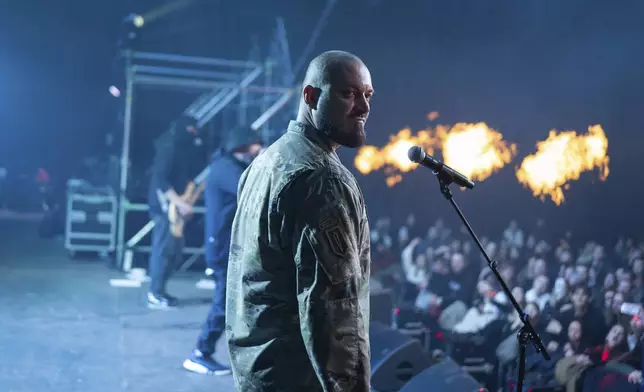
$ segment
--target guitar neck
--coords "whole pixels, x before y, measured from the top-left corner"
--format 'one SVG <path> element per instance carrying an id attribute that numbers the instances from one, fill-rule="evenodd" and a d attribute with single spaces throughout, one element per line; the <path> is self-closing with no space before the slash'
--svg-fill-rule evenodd
<path id="1" fill-rule="evenodd" d="M 200 196 L 204 188 L 204 184 L 202 181 L 197 188 L 192 187 L 192 189 L 188 188 L 184 199 L 187 203 L 192 204 L 194 204 Z"/>

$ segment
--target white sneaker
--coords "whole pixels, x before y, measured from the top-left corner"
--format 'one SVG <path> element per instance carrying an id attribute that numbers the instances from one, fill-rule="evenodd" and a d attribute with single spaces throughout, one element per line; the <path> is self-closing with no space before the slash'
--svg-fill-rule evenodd
<path id="1" fill-rule="evenodd" d="M 196 287 L 199 289 L 208 290 L 214 290 L 215 286 L 215 282 L 211 279 L 201 279 L 196 283 Z"/>

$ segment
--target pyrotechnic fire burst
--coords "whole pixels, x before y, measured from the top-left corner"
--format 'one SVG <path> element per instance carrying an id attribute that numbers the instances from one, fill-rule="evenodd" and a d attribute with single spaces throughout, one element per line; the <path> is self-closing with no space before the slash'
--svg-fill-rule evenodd
<path id="1" fill-rule="evenodd" d="M 510 162 L 516 154 L 516 145 L 504 142 L 502 134 L 490 128 L 483 122 L 474 124 L 458 123 L 449 129 L 443 125 L 436 128 L 436 133 L 441 145 L 443 159 L 446 164 L 460 172 L 472 180 L 481 181 L 487 178 Z"/>
<path id="2" fill-rule="evenodd" d="M 415 145 L 421 146 L 429 154 L 433 154 L 435 149 L 442 148 L 443 157 L 446 164 L 461 172 L 472 179 L 480 181 L 485 179 L 508 163 L 516 155 L 516 146 L 507 144 L 500 133 L 490 128 L 484 123 L 469 124 L 465 123 L 459 123 L 451 127 L 445 126 L 437 126 L 435 130 L 429 129 L 420 131 L 414 136 L 409 128 L 403 129 L 396 135 L 391 137 L 390 142 L 381 149 L 374 146 L 365 146 L 359 150 L 354 162 L 356 167 L 363 175 L 384 167 L 387 185 L 392 187 L 402 180 L 402 174 L 416 168 L 417 164 L 411 162 L 407 155 L 409 148 Z M 430 114 L 431 117 L 436 117 L 439 113 Z"/>
<path id="3" fill-rule="evenodd" d="M 531 190 L 534 196 L 544 199 L 548 195 L 556 205 L 560 205 L 564 200 L 563 189 L 567 189 L 569 181 L 578 180 L 582 172 L 599 169 L 600 175 L 600 180 L 604 181 L 609 176 L 609 158 L 607 154 L 608 141 L 604 132 L 600 125 L 589 126 L 589 131 L 587 135 L 579 135 L 573 130 L 558 133 L 554 130 L 550 131 L 549 136 L 546 140 L 537 143 L 537 152 L 525 158 L 516 173 L 519 182 Z"/>
<path id="4" fill-rule="evenodd" d="M 360 148 L 354 161 L 355 166 L 363 175 L 385 167 L 387 186 L 392 187 L 403 179 L 399 172 L 407 172 L 414 168 L 418 165 L 411 162 L 406 154 L 409 148 L 415 145 L 422 146 L 429 154 L 433 153 L 434 146 L 436 142 L 429 131 L 420 131 L 414 136 L 409 128 L 401 129 L 397 134 L 390 137 L 390 142 L 380 149 L 374 146 L 367 146 Z"/>

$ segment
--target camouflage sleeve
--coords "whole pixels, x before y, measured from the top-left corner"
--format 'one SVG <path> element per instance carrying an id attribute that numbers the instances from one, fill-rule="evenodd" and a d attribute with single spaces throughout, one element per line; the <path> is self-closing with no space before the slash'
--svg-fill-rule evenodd
<path id="1" fill-rule="evenodd" d="M 367 310 L 360 301 L 360 292 L 364 290 L 364 274 L 369 270 L 361 266 L 361 214 L 364 208 L 350 187 L 342 181 L 317 173 L 307 177 L 300 189 L 293 243 L 296 266 L 300 323 L 301 332 L 309 357 L 325 391 L 369 391 L 370 375 Z"/>

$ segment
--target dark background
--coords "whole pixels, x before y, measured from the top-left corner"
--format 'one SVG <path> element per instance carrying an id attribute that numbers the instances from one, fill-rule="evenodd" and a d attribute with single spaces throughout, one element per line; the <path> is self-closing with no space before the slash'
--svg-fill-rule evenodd
<path id="1" fill-rule="evenodd" d="M 644 100 L 643 2 L 634 0 L 615 2 L 581 0 L 555 1 L 529 0 L 518 1 L 346 0 L 337 4 L 314 50 L 344 49 L 360 55 L 371 69 L 377 93 L 368 125 L 369 144 L 382 145 L 402 127 L 424 128 L 429 111 L 440 111 L 439 124 L 483 121 L 518 145 L 519 157 L 470 192 L 456 192 L 456 197 L 476 228 L 483 233 L 497 234 L 513 216 L 528 225 L 543 216 L 555 231 L 570 228 L 579 236 L 612 241 L 618 234 L 638 234 L 644 190 L 639 150 L 643 140 L 641 107 Z M 84 158 L 100 151 L 106 133 L 118 126 L 119 101 L 108 94 L 108 85 L 121 83 L 116 53 L 122 18 L 130 12 L 145 12 L 165 2 L 156 1 L 86 1 L 0 0 L 0 165 L 19 171 L 45 166 L 54 176 L 66 177 Z M 293 59 L 300 55 L 324 6 L 324 1 L 196 1 L 146 27 L 141 45 L 147 51 L 246 59 L 254 35 L 266 51 L 277 16 L 284 17 Z M 583 175 L 566 193 L 566 202 L 561 206 L 537 200 L 516 181 L 513 168 L 524 156 L 533 152 L 537 141 L 545 139 L 550 129 L 573 129 L 584 132 L 590 124 L 601 124 L 608 136 L 611 175 L 606 182 L 598 182 L 596 173 Z M 386 213 L 400 218 L 412 210 L 425 220 L 443 216 L 450 224 L 457 221 L 429 172 L 421 170 L 406 175 L 402 183 L 389 190 L 381 173 L 357 177 L 364 189 L 372 218 Z M 186 96 L 159 93 L 137 107 L 137 135 L 154 134 L 185 107 Z M 353 167 L 354 150 L 340 152 L 347 166 Z M 137 137 L 138 148 L 145 150 L 146 137 Z"/>

